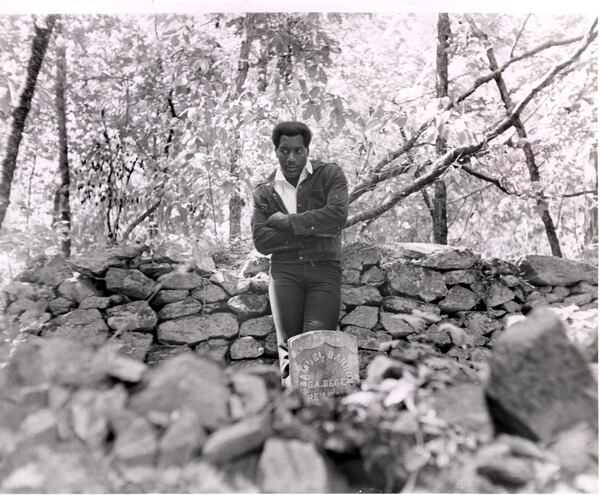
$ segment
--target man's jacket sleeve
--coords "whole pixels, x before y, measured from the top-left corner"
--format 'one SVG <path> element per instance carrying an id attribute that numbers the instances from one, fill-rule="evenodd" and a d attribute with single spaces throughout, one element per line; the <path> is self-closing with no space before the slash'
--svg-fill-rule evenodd
<path id="1" fill-rule="evenodd" d="M 324 207 L 316 209 L 311 209 L 305 212 L 289 215 L 291 225 L 294 234 L 302 236 L 337 237 L 344 228 L 347 219 L 348 211 L 348 184 L 343 171 L 338 165 L 331 164 L 331 175 L 327 181 L 326 194 L 326 203 Z"/>
<path id="2" fill-rule="evenodd" d="M 257 191 L 254 194 L 254 204 L 253 213 L 251 221 L 253 240 L 255 247 L 261 254 L 266 255 L 278 252 L 293 250 L 300 248 L 302 243 L 302 239 L 296 236 L 290 231 L 286 231 L 273 228 L 266 225 L 267 221 L 269 217 L 266 212 L 266 206 L 261 204 L 260 196 Z"/>

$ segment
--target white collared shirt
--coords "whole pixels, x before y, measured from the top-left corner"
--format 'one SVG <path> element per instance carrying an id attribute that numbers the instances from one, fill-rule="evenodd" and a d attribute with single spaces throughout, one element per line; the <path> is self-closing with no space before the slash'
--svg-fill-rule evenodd
<path id="1" fill-rule="evenodd" d="M 280 166 L 277 169 L 274 181 L 274 186 L 275 190 L 282 200 L 289 214 L 297 214 L 297 187 L 295 187 L 287 181 Z M 300 175 L 298 182 L 299 186 L 308 176 L 308 175 L 313 173 L 313 169 L 309 159 L 307 162 Z"/>

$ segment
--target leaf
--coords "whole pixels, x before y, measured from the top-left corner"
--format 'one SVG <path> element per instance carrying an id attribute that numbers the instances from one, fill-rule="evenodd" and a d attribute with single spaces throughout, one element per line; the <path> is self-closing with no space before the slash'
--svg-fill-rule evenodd
<path id="1" fill-rule="evenodd" d="M 384 402 L 384 406 L 387 407 L 394 405 L 400 404 L 414 391 L 416 387 L 416 383 L 414 378 L 403 377 L 397 380 L 397 384 L 391 391 L 385 399 Z"/>

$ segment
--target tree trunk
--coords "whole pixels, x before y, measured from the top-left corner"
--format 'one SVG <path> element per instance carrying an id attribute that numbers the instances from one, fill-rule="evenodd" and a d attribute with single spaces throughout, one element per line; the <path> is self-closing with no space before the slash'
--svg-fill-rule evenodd
<path id="1" fill-rule="evenodd" d="M 230 165 L 230 173 L 234 184 L 229 203 L 229 240 L 232 241 L 240 237 L 241 231 L 241 223 L 242 209 L 245 204 L 239 190 L 241 146 L 241 139 L 239 134 L 239 130 L 236 129 L 235 136 L 233 142 L 233 148 Z M 238 63 L 238 73 L 236 78 L 234 98 L 239 98 L 242 93 L 243 85 L 246 79 L 249 68 L 249 58 L 251 45 L 254 37 L 253 14 L 249 13 L 245 15 L 244 24 L 245 35 L 241 45 Z"/>
<path id="2" fill-rule="evenodd" d="M 64 46 L 60 46 L 57 50 L 56 83 L 56 105 L 58 128 L 59 160 L 59 167 L 60 181 L 59 196 L 60 212 L 59 216 L 61 236 L 61 251 L 66 258 L 70 257 L 71 245 L 71 221 L 70 198 L 70 168 L 68 158 L 68 147 L 66 121 L 66 106 L 65 97 L 66 75 L 66 50 Z"/>
<path id="3" fill-rule="evenodd" d="M 551 250 L 553 256 L 562 257 L 562 253 L 554 223 L 550 214 L 547 202 L 543 197 L 543 189 L 536 193 L 536 205 L 545 229 L 548 240 Z M 525 156 L 527 167 L 532 185 L 540 184 L 540 175 L 533 150 L 527 138 L 527 133 L 520 116 L 516 116 L 511 122 L 516 131 L 518 136 L 523 140 L 523 152 Z M 513 106 L 511 101 L 509 92 L 502 75 L 498 74 L 495 79 L 498 88 L 503 102 L 509 115 Z M 493 48 L 489 47 L 487 51 L 487 55 L 492 71 L 497 71 L 498 65 Z"/>
<path id="4" fill-rule="evenodd" d="M 449 17 L 447 13 L 442 13 L 438 15 L 437 33 L 438 37 L 436 63 L 436 71 L 437 77 L 436 90 L 437 98 L 448 97 L 448 51 L 449 41 L 451 34 Z M 435 243 L 442 244 L 447 244 L 448 227 L 447 224 L 447 199 L 446 184 L 444 179 L 438 179 L 434 184 L 433 211 L 432 210 L 433 228 L 433 239 Z M 446 140 L 442 135 L 438 134 L 436 141 L 436 152 L 438 156 L 444 155 L 447 150 Z"/>
<path id="5" fill-rule="evenodd" d="M 34 26 L 34 37 L 27 69 L 25 83 L 19 97 L 19 101 L 12 113 L 12 123 L 6 146 L 6 154 L 2 162 L 0 177 L 0 230 L 3 224 L 10 201 L 10 194 L 17 162 L 18 153 L 24 130 L 26 119 L 30 110 L 38 75 L 43 62 L 53 28 L 56 21 L 56 16 L 50 15 L 45 18 L 46 27 Z"/>
<path id="6" fill-rule="evenodd" d="M 585 194 L 585 216 L 584 239 L 584 243 L 586 247 L 598 243 L 598 195 L 597 194 Z M 585 173 L 585 183 L 586 189 L 598 191 L 598 163 L 597 146 L 594 145 L 591 155 L 591 163 L 586 162 Z"/>

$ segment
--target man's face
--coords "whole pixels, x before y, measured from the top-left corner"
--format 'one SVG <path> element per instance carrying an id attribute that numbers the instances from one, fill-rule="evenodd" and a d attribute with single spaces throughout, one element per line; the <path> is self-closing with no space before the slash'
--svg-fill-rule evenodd
<path id="1" fill-rule="evenodd" d="M 304 146 L 303 139 L 301 135 L 290 136 L 282 135 L 276 153 L 285 178 L 290 182 L 295 182 L 299 179 L 300 175 L 306 164 L 309 150 Z"/>

